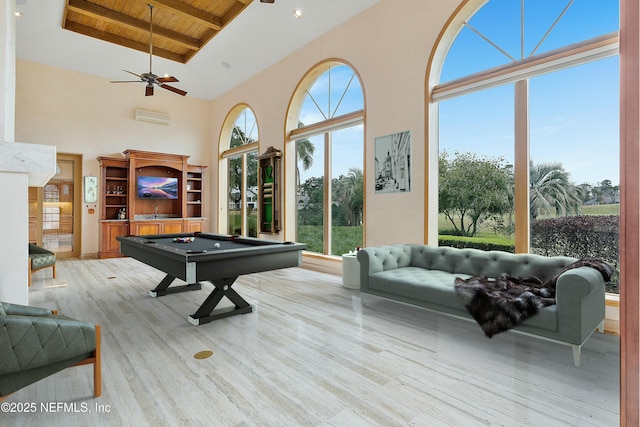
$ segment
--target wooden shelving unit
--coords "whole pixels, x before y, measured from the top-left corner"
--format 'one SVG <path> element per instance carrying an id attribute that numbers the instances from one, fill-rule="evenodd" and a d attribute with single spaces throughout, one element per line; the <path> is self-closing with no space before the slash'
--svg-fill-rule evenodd
<path id="1" fill-rule="evenodd" d="M 102 219 L 108 220 L 125 219 L 120 217 L 120 213 L 128 211 L 128 162 L 117 159 L 101 157 L 98 158 L 101 168 L 101 186 L 99 190 L 104 198 L 104 202 L 102 205 Z"/>
<path id="2" fill-rule="evenodd" d="M 100 186 L 98 192 L 101 205 L 101 214 L 100 218 L 101 230 L 99 238 L 99 245 L 98 258 L 110 258 L 120 256 L 119 247 L 116 236 L 129 234 L 129 225 L 126 216 L 129 210 L 128 199 L 128 187 L 129 163 L 126 159 L 107 157 L 98 157 L 101 171 Z M 123 212 L 125 218 L 119 218 Z"/>
<path id="3" fill-rule="evenodd" d="M 187 170 L 186 189 L 186 218 L 197 218 L 202 216 L 203 197 L 204 195 L 203 190 L 203 185 L 204 167 L 189 165 Z"/>
<path id="4" fill-rule="evenodd" d="M 282 152 L 277 150 L 270 146 L 265 153 L 258 157 L 260 178 L 258 192 L 258 199 L 260 216 L 259 225 L 261 233 L 270 234 L 276 234 L 280 232 L 281 228 L 281 222 L 280 215 L 282 203 L 280 193 L 280 171 Z"/>
<path id="5" fill-rule="evenodd" d="M 123 158 L 107 157 L 99 157 L 101 172 L 101 187 L 99 191 L 102 206 L 101 213 L 101 231 L 98 256 L 102 258 L 121 256 L 116 236 L 133 235 L 166 234 L 205 231 L 204 202 L 205 186 L 204 173 L 207 166 L 187 165 L 188 156 L 135 150 L 125 150 Z M 139 196 L 137 185 L 140 177 L 158 177 L 175 178 L 177 182 L 177 198 L 148 198 Z"/>

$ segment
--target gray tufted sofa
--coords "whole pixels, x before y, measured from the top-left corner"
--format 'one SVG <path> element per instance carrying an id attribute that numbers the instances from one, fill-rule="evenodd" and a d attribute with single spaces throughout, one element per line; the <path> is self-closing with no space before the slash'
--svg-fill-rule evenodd
<path id="1" fill-rule="evenodd" d="M 473 276 L 497 277 L 502 273 L 517 277 L 536 277 L 545 282 L 577 259 L 566 257 L 547 257 L 530 254 L 514 254 L 503 252 L 408 244 L 365 248 L 359 251 L 357 257 L 360 263 L 360 287 L 362 294 L 370 294 L 465 318 L 472 318 L 455 292 L 454 281 L 456 277 L 466 279 Z M 581 347 L 596 329 L 603 333 L 605 313 L 605 290 L 603 277 L 596 269 L 589 267 L 579 267 L 565 272 L 558 278 L 556 288 L 556 305 L 542 308 L 539 313 L 516 327 L 516 331 L 572 346 L 575 366 L 579 366 Z"/>

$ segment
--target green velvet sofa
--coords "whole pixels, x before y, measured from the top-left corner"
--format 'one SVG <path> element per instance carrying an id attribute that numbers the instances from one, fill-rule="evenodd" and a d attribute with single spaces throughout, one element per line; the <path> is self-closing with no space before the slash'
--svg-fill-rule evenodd
<path id="1" fill-rule="evenodd" d="M 47 309 L 0 302 L 0 400 L 20 389 L 71 366 L 93 364 L 94 386 L 94 397 L 101 395 L 101 358 L 100 345 L 101 339 L 100 326 L 87 322 L 72 319 Z"/>
<path id="2" fill-rule="evenodd" d="M 360 263 L 360 289 L 363 295 L 370 294 L 426 308 L 431 310 L 465 318 L 472 318 L 465 306 L 456 293 L 454 283 L 456 278 L 467 279 L 474 276 L 483 276 L 494 278 L 504 273 L 516 277 L 535 277 L 546 281 L 577 260 L 569 257 L 547 257 L 530 254 L 514 254 L 503 252 L 408 244 L 365 248 L 359 251 L 357 257 Z M 514 331 L 572 346 L 575 366 L 580 366 L 581 347 L 596 329 L 603 333 L 605 313 L 605 282 L 601 273 L 593 267 L 583 266 L 566 271 L 559 276 L 556 283 L 556 304 L 541 308 L 539 313 L 515 327 Z"/>

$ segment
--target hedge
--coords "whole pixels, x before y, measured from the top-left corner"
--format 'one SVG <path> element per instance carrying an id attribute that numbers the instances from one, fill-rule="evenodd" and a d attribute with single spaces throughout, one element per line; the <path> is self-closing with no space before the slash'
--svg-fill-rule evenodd
<path id="1" fill-rule="evenodd" d="M 495 250 L 513 253 L 515 250 L 513 241 L 511 239 L 498 237 L 492 238 L 486 238 L 468 237 L 449 235 L 439 235 L 438 240 L 438 246 L 448 246 L 456 248 L 473 248 L 487 251 L 491 250 Z"/>
<path id="2" fill-rule="evenodd" d="M 597 258 L 607 262 L 615 268 L 616 272 L 607 287 L 607 292 L 618 293 L 619 251 L 619 215 L 595 215 L 593 216 L 576 216 L 538 220 L 531 223 L 531 252 L 549 256 L 568 256 L 576 258 Z"/>
<path id="3" fill-rule="evenodd" d="M 619 215 L 591 215 L 589 216 L 575 216 L 536 220 L 531 223 L 531 252 L 547 256 L 568 256 L 576 258 L 597 258 L 607 262 L 614 267 L 615 271 L 611 281 L 606 286 L 606 292 L 619 293 Z M 509 238 L 483 238 L 465 237 L 440 234 L 438 245 L 459 248 L 474 248 L 484 250 L 496 250 L 514 253 L 514 244 Z"/>

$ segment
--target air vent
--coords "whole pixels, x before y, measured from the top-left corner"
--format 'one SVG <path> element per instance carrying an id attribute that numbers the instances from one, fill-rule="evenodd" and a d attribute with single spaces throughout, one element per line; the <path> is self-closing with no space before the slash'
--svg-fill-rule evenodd
<path id="1" fill-rule="evenodd" d="M 143 121 L 148 122 L 165 125 L 170 125 L 170 119 L 168 114 L 139 109 L 135 109 L 135 121 Z"/>

